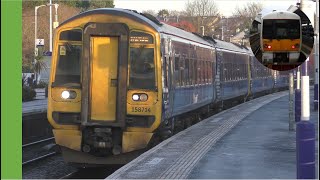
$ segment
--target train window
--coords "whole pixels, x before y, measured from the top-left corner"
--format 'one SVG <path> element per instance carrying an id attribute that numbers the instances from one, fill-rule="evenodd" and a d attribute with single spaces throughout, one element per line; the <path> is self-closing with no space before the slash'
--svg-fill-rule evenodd
<path id="1" fill-rule="evenodd" d="M 55 77 L 55 84 L 77 83 L 80 83 L 80 79 L 81 63 L 80 59 L 82 50 L 82 46 L 80 45 L 72 45 L 69 43 L 65 43 L 65 45 L 59 45 L 58 49 L 59 53 Z"/>
<path id="2" fill-rule="evenodd" d="M 197 71 L 198 77 L 197 84 L 201 84 L 202 80 L 202 76 L 201 71 L 202 67 L 201 62 L 200 60 L 197 60 Z"/>
<path id="3" fill-rule="evenodd" d="M 198 63 L 197 59 L 194 59 L 193 61 L 194 65 L 194 69 L 193 73 L 194 77 L 194 84 L 198 84 Z"/>
<path id="4" fill-rule="evenodd" d="M 130 43 L 134 43 L 147 44 L 153 44 L 153 39 L 152 35 L 146 33 L 134 31 L 133 30 L 130 34 Z"/>
<path id="5" fill-rule="evenodd" d="M 212 76 L 213 78 L 212 71 L 213 73 L 212 68 L 212 62 L 209 62 L 209 82 L 212 83 Z"/>
<path id="6" fill-rule="evenodd" d="M 190 76 L 189 69 L 189 59 L 185 59 L 185 84 L 188 85 L 189 85 L 189 80 Z"/>
<path id="7" fill-rule="evenodd" d="M 207 80 L 207 71 L 206 73 L 207 69 L 205 62 L 206 63 L 205 61 L 202 61 L 202 65 L 203 69 L 202 68 L 203 74 L 203 81 L 202 79 L 203 84 L 205 84 Z"/>
<path id="8" fill-rule="evenodd" d="M 167 74 L 168 70 L 168 66 L 167 57 L 163 56 L 162 56 L 164 60 L 163 66 L 163 70 L 164 84 L 165 87 L 168 87 L 168 78 Z"/>
<path id="9" fill-rule="evenodd" d="M 212 75 L 210 74 L 212 74 L 211 67 L 211 62 L 208 61 L 207 63 L 208 65 L 208 82 L 211 83 L 211 81 Z"/>
<path id="10" fill-rule="evenodd" d="M 227 63 L 226 64 L 225 68 L 226 66 L 226 75 L 227 81 L 231 80 L 230 76 L 231 78 L 230 73 L 229 68 L 230 70 L 229 65 L 231 64 Z"/>
<path id="11" fill-rule="evenodd" d="M 180 86 L 180 59 L 178 55 L 176 57 L 175 55 L 174 62 L 175 62 L 175 66 L 174 69 L 175 67 L 174 76 L 176 86 Z"/>
<path id="12" fill-rule="evenodd" d="M 210 66 L 210 70 L 209 75 L 210 79 L 210 83 L 214 82 L 213 81 L 214 74 L 212 73 L 214 73 L 213 68 L 213 62 L 209 62 Z"/>
<path id="13" fill-rule="evenodd" d="M 288 20 L 290 19 L 282 20 L 276 20 L 268 19 L 263 21 L 263 38 L 266 39 L 299 39 L 300 37 L 300 21 L 298 20 Z"/>
<path id="14" fill-rule="evenodd" d="M 207 70 L 206 61 L 203 61 L 203 78 L 204 76 L 203 83 L 206 84 L 207 82 Z"/>
<path id="15" fill-rule="evenodd" d="M 273 39 L 273 25 L 272 20 L 264 20 L 263 23 L 263 30 L 262 35 L 264 39 Z"/>
<path id="16" fill-rule="evenodd" d="M 240 79 L 243 79 L 243 72 L 244 72 L 243 68 L 243 64 L 240 64 L 239 68 L 240 70 L 239 75 Z"/>
<path id="17" fill-rule="evenodd" d="M 209 62 L 207 60 L 206 62 L 205 66 L 206 64 L 207 74 L 207 81 L 205 82 L 209 83 L 210 80 L 208 79 L 210 78 L 209 73 L 209 68 L 210 70 L 209 66 Z"/>
<path id="18" fill-rule="evenodd" d="M 69 30 L 63 31 L 60 33 L 59 40 L 74 41 L 82 41 L 82 30 L 80 29 L 71 29 L 73 30 Z"/>
<path id="19" fill-rule="evenodd" d="M 180 67 L 179 58 L 179 56 L 176 56 L 175 59 L 175 71 L 179 71 Z"/>
<path id="20" fill-rule="evenodd" d="M 184 60 L 182 57 L 180 60 L 180 85 L 183 86 L 185 85 L 185 74 L 184 71 L 185 73 L 184 64 Z"/>
<path id="21" fill-rule="evenodd" d="M 189 65 L 188 63 L 189 68 L 188 66 L 189 70 L 189 84 L 192 85 L 193 83 L 193 65 L 192 67 L 193 63 L 192 59 L 189 59 Z"/>
<path id="22" fill-rule="evenodd" d="M 146 48 L 143 46 L 138 47 L 140 48 L 132 47 L 130 49 L 130 71 L 129 84 L 129 88 L 146 89 L 155 89 L 155 74 L 154 53 L 154 49 L 152 48 Z"/>

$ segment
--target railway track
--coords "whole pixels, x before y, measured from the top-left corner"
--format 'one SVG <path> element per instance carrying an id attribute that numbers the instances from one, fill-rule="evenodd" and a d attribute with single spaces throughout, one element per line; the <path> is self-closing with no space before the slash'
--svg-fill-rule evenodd
<path id="1" fill-rule="evenodd" d="M 105 179 L 106 177 L 110 175 L 122 166 L 122 165 L 109 165 L 109 166 L 90 168 L 82 168 L 75 171 L 60 178 L 61 179 Z"/>
<path id="2" fill-rule="evenodd" d="M 49 137 L 51 138 L 48 138 L 25 144 L 22 146 L 23 152 L 23 161 L 22 165 L 24 166 L 46 158 L 58 154 L 58 153 L 55 148 L 54 137 Z"/>

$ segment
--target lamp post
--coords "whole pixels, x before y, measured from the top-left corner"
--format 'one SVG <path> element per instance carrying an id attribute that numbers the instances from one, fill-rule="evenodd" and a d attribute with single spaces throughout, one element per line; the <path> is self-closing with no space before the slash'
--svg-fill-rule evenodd
<path id="1" fill-rule="evenodd" d="M 37 32 L 37 12 L 40 7 L 48 6 L 46 5 L 39 5 L 41 6 L 36 6 L 35 9 L 35 34 L 34 32 L 35 36 L 34 46 L 35 48 L 35 53 L 36 53 L 36 49 L 37 51 L 36 46 Z M 36 56 L 36 54 L 34 55 Z"/>
<path id="2" fill-rule="evenodd" d="M 200 18 L 202 18 L 201 23 L 202 26 L 199 27 L 202 29 L 202 36 L 204 36 L 204 30 L 205 28 L 204 23 L 204 19 L 208 18 L 204 16 L 202 17 Z"/>
<path id="3" fill-rule="evenodd" d="M 202 30 L 202 36 L 204 36 L 204 26 L 200 26 L 200 27 Z"/>
<path id="4" fill-rule="evenodd" d="M 52 6 L 48 7 L 50 8 L 50 16 L 49 23 L 50 27 L 48 28 L 50 28 L 49 35 L 49 51 L 52 52 Z M 49 2 L 50 6 L 52 4 L 52 0 L 50 0 Z"/>
<path id="5" fill-rule="evenodd" d="M 48 6 L 52 7 L 50 6 L 55 6 L 56 12 L 55 19 L 56 17 L 56 23 L 58 20 L 57 10 L 59 5 L 57 4 L 45 4 L 47 5 L 43 5 L 37 6 L 35 8 L 35 42 L 36 42 L 37 36 L 37 12 L 40 7 Z M 50 50 L 52 53 L 52 42 L 51 44 L 52 38 L 52 23 L 50 23 Z M 35 44 L 35 52 L 36 50 L 36 43 Z"/>
<path id="6" fill-rule="evenodd" d="M 35 7 L 35 26 L 34 30 L 35 38 L 34 45 L 35 57 L 38 56 L 37 43 L 36 45 L 37 35 L 37 12 L 40 7 L 48 6 L 52 7 L 50 6 L 55 6 L 56 8 L 56 22 L 58 18 L 57 13 L 57 9 L 59 5 L 57 4 L 50 4 L 52 3 L 38 6 Z M 50 50 L 52 53 L 52 42 L 51 44 L 52 39 L 52 35 L 50 35 Z M 36 62 L 36 58 L 34 58 L 34 65 Z M 52 28 L 50 28 L 50 33 L 52 33 Z M 52 23 L 50 23 L 50 27 L 52 27 Z M 50 1 L 51 3 L 51 0 Z"/>
<path id="7" fill-rule="evenodd" d="M 51 2 L 47 5 L 50 6 L 50 23 L 49 21 L 50 25 L 50 33 L 49 42 L 50 40 L 49 44 L 50 42 L 49 47 L 49 51 L 52 52 L 52 44 L 53 46 L 52 39 L 52 29 L 54 29 L 58 26 L 58 15 L 57 11 L 59 6 L 59 4 L 55 3 L 56 4 L 52 4 L 52 0 L 49 1 Z M 52 6 L 56 7 L 55 8 L 55 18 L 54 27 L 52 28 Z"/>

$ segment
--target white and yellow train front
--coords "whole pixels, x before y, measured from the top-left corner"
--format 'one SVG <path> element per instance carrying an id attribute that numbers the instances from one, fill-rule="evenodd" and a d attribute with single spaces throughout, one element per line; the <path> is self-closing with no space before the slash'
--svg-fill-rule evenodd
<path id="1" fill-rule="evenodd" d="M 262 64 L 299 64 L 298 59 L 299 59 L 302 43 L 301 21 L 299 16 L 293 13 L 289 12 L 280 11 L 276 11 L 271 13 L 267 14 L 262 17 L 262 26 L 260 36 L 260 46 L 263 54 L 262 57 Z"/>

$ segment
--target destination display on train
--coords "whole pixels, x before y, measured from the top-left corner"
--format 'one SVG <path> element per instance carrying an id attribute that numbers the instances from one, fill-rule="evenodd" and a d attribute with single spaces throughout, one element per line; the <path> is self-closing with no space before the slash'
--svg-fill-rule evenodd
<path id="1" fill-rule="evenodd" d="M 145 36 L 131 36 L 130 39 L 130 43 L 148 43 L 146 44 L 152 43 L 152 38 Z"/>

